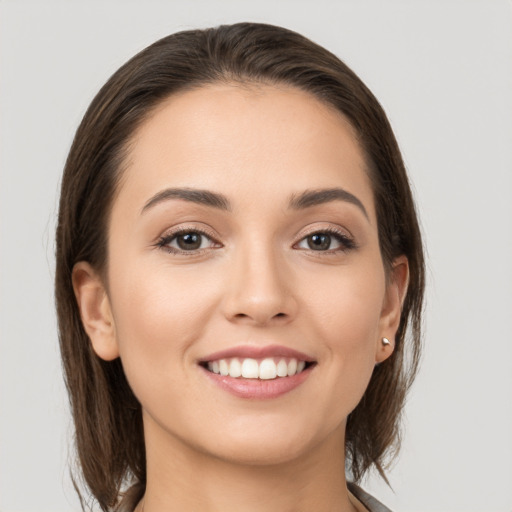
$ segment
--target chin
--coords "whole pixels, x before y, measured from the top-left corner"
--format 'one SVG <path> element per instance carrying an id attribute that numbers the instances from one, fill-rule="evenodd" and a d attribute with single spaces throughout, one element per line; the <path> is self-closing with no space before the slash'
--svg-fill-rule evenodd
<path id="1" fill-rule="evenodd" d="M 313 452 L 327 435 L 319 425 L 319 429 L 308 429 L 306 425 L 302 424 L 301 428 L 294 428 L 287 424 L 286 426 L 269 423 L 263 425 L 258 421 L 252 428 L 232 428 L 226 431 L 225 427 L 222 432 L 211 431 L 211 436 L 208 441 L 215 439 L 215 443 L 205 442 L 202 451 L 227 462 L 243 465 L 262 466 L 285 464 L 304 457 Z"/>
<path id="2" fill-rule="evenodd" d="M 259 439 L 246 439 L 232 442 L 229 446 L 223 444 L 212 449 L 209 454 L 228 463 L 249 466 L 268 466 L 285 464 L 298 459 L 305 455 L 308 451 L 309 446 L 298 440 L 294 442 L 289 439 L 284 439 L 277 435 L 275 439 L 261 439 L 261 435 Z"/>

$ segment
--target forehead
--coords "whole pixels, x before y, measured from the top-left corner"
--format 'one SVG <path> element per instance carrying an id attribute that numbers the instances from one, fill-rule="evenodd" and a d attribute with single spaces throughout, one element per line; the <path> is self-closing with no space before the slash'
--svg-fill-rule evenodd
<path id="1" fill-rule="evenodd" d="M 163 101 L 133 135 L 127 161 L 128 165 L 122 181 L 121 194 L 129 194 L 131 204 L 138 204 L 163 188 L 174 186 L 219 190 L 225 195 L 247 199 L 258 197 L 277 202 L 277 196 L 313 188 L 342 187 L 355 194 L 365 203 L 369 211 L 373 211 L 373 197 L 363 154 L 351 125 L 340 113 L 316 99 L 313 95 L 289 86 L 215 84 L 176 94 Z"/>

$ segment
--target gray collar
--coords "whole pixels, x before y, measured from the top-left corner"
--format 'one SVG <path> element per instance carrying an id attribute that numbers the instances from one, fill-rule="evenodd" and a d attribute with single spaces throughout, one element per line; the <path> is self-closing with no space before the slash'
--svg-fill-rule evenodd
<path id="1" fill-rule="evenodd" d="M 376 499 L 367 493 L 357 485 L 352 482 L 347 482 L 347 486 L 350 492 L 367 508 L 369 512 L 390 512 L 392 511 Z"/>

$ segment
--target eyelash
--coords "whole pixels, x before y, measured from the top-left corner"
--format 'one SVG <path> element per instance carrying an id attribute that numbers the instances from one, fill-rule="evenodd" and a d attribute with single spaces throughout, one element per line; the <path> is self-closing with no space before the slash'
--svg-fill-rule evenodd
<path id="1" fill-rule="evenodd" d="M 193 256 L 203 252 L 207 248 L 191 250 L 184 250 L 172 247 L 168 245 L 181 235 L 190 234 L 197 234 L 210 240 L 212 245 L 222 246 L 211 234 L 201 229 L 195 228 L 182 228 L 161 237 L 155 245 L 159 248 L 164 250 L 171 254 L 175 254 L 187 256 Z"/>
<path id="2" fill-rule="evenodd" d="M 330 255 L 335 254 L 341 252 L 347 252 L 357 248 L 355 241 L 343 231 L 332 228 L 326 228 L 324 229 L 318 229 L 304 235 L 298 243 L 293 245 L 294 247 L 308 238 L 315 235 L 327 235 L 336 240 L 341 246 L 341 247 L 333 249 L 329 249 L 324 251 L 316 251 L 312 249 L 308 249 L 313 253 L 317 253 L 317 255 Z"/>
<path id="3" fill-rule="evenodd" d="M 220 247 L 223 247 L 211 234 L 201 229 L 195 228 L 182 228 L 161 237 L 155 245 L 158 248 L 162 249 L 171 254 L 183 255 L 188 256 L 193 256 L 201 253 L 211 247 L 199 249 L 184 250 L 168 246 L 181 235 L 188 234 L 196 234 L 209 239 L 212 245 L 216 244 Z M 345 233 L 333 228 L 326 228 L 313 231 L 303 236 L 297 243 L 293 245 L 294 248 L 309 237 L 316 235 L 327 235 L 335 239 L 342 247 L 327 250 L 301 249 L 308 250 L 319 255 L 330 255 L 341 252 L 347 252 L 357 248 L 355 241 Z"/>

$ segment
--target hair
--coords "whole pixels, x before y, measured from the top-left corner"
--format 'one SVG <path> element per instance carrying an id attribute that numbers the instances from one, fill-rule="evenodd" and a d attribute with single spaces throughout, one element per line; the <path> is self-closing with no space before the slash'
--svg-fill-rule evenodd
<path id="1" fill-rule="evenodd" d="M 385 268 L 388 273 L 395 258 L 404 254 L 408 259 L 410 275 L 393 354 L 375 369 L 363 398 L 348 418 L 346 430 L 346 468 L 357 483 L 372 467 L 387 481 L 384 472 L 396 455 L 400 444 L 400 420 L 407 392 L 417 372 L 421 343 L 421 322 L 424 285 L 424 263 L 421 236 L 413 199 L 405 168 L 393 131 L 379 102 L 351 69 L 330 52 L 295 32 L 267 24 L 239 23 L 201 30 L 182 31 L 163 38 L 143 50 L 122 66 L 107 82 L 92 101 L 77 131 L 66 162 L 62 182 L 56 239 L 56 280 L 55 289 L 61 353 L 75 428 L 75 441 L 82 482 L 74 481 L 84 509 L 86 505 L 78 487 L 84 482 L 103 511 L 118 509 L 132 510 L 145 491 L 146 467 L 141 406 L 129 386 L 119 359 L 107 362 L 97 356 L 83 327 L 72 284 L 73 266 L 80 261 L 88 261 L 102 276 L 106 276 L 108 262 L 107 241 L 110 212 L 118 189 L 131 139 L 137 129 L 163 100 L 176 93 L 216 83 L 288 85 L 307 92 L 345 117 L 353 127 L 366 160 L 375 200 L 380 248 Z"/>

